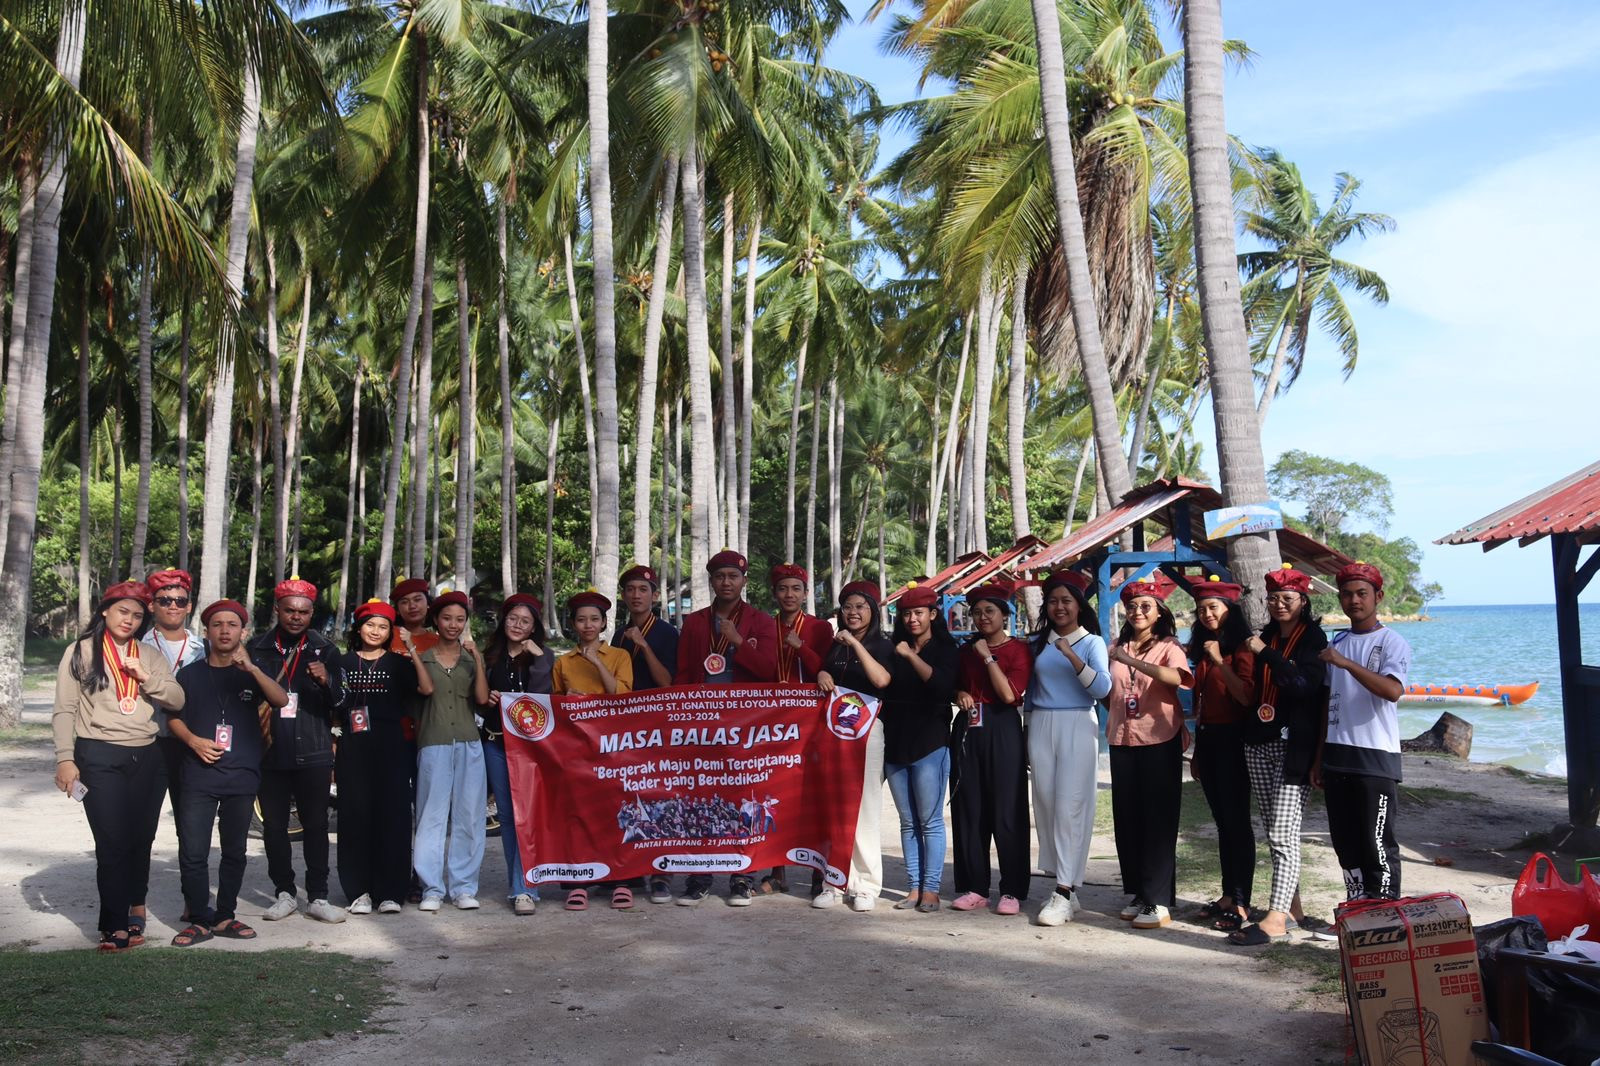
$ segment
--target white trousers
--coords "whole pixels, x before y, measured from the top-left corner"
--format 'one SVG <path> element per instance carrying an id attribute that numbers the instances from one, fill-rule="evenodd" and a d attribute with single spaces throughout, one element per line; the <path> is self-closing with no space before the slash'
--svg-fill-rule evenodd
<path id="1" fill-rule="evenodd" d="M 1060 710 L 1030 710 L 1027 720 L 1027 749 L 1031 768 L 1034 823 L 1038 841 L 1038 867 L 1054 872 L 1058 884 L 1079 887 L 1084 883 L 1094 824 L 1099 730 L 1097 716 L 1092 709 Z"/>
<path id="2" fill-rule="evenodd" d="M 866 742 L 863 793 L 859 810 L 846 893 L 850 895 L 863 895 L 875 899 L 881 894 L 883 879 L 880 825 L 883 802 L 884 772 L 884 744 L 881 721 L 874 721 Z"/>

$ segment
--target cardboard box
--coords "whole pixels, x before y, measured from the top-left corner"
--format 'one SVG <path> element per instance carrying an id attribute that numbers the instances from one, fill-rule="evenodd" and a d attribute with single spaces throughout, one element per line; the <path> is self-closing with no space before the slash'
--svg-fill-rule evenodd
<path id="1" fill-rule="evenodd" d="M 1469 1048 L 1473 1040 L 1489 1038 L 1489 1024 L 1471 919 L 1461 898 L 1452 894 L 1441 894 L 1396 901 L 1359 901 L 1338 908 L 1340 945 L 1344 981 L 1357 1050 L 1366 1066 L 1466 1066 L 1477 1061 Z"/>

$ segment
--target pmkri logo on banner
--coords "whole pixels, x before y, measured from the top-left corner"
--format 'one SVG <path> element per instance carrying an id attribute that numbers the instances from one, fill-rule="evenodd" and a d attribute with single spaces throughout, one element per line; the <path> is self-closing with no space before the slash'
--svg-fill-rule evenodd
<path id="1" fill-rule="evenodd" d="M 525 873 L 525 880 L 531 885 L 557 881 L 592 882 L 605 879 L 611 869 L 608 864 L 597 862 L 579 862 L 575 863 L 553 863 L 541 864 Z"/>
<path id="2" fill-rule="evenodd" d="M 730 873 L 746 870 L 751 867 L 750 857 L 742 854 L 657 855 L 651 862 L 652 868 L 660 872 L 713 873 L 725 872 Z"/>
<path id="3" fill-rule="evenodd" d="M 548 737 L 553 731 L 555 722 L 548 695 L 518 693 L 513 694 L 502 694 L 502 715 L 505 731 L 512 733 L 527 741 L 536 742 Z"/>
<path id="4" fill-rule="evenodd" d="M 878 712 L 878 701 L 854 691 L 840 688 L 836 691 L 827 708 L 826 719 L 829 730 L 842 740 L 860 740 L 869 733 Z"/>
<path id="5" fill-rule="evenodd" d="M 811 848 L 792 848 L 786 855 L 790 862 L 799 865 L 807 866 L 822 872 L 828 884 L 842 888 L 848 880 L 845 872 L 828 864 L 825 857 Z"/>

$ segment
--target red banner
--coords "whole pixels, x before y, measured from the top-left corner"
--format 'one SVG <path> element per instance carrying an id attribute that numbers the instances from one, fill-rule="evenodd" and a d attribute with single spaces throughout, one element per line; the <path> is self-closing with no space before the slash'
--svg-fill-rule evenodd
<path id="1" fill-rule="evenodd" d="M 824 871 L 830 885 L 844 887 L 862 793 L 866 738 L 879 712 L 877 699 L 845 689 L 829 694 L 794 686 L 735 685 L 672 688 L 610 696 L 501 695 L 518 843 L 528 884 L 629 879 L 657 873 L 750 874 L 775 865 L 803 865 Z"/>

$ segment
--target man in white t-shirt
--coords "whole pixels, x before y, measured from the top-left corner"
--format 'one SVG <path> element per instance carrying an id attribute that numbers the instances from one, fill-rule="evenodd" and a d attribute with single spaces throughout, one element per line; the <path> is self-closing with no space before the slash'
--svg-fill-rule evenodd
<path id="1" fill-rule="evenodd" d="M 1398 898 L 1401 893 L 1400 855 L 1395 832 L 1398 789 L 1402 768 L 1396 704 L 1404 690 L 1412 652 L 1402 636 L 1378 622 L 1377 609 L 1383 598 L 1383 577 L 1377 568 L 1359 561 L 1342 568 L 1336 576 L 1340 605 L 1352 624 L 1347 632 L 1336 634 L 1319 658 L 1327 664 L 1328 702 L 1325 737 L 1313 774 L 1314 782 L 1325 789 L 1331 841 L 1344 873 L 1348 898 Z"/>
<path id="2" fill-rule="evenodd" d="M 189 629 L 193 580 L 187 571 L 171 568 L 151 573 L 146 580 L 153 597 L 153 626 L 142 639 L 143 643 L 161 652 L 175 675 L 184 666 L 204 657 L 206 653 L 204 640 Z M 188 746 L 172 736 L 167 715 L 157 714 L 158 743 L 167 761 L 168 789 L 175 819 L 179 809 L 180 771 Z"/>

